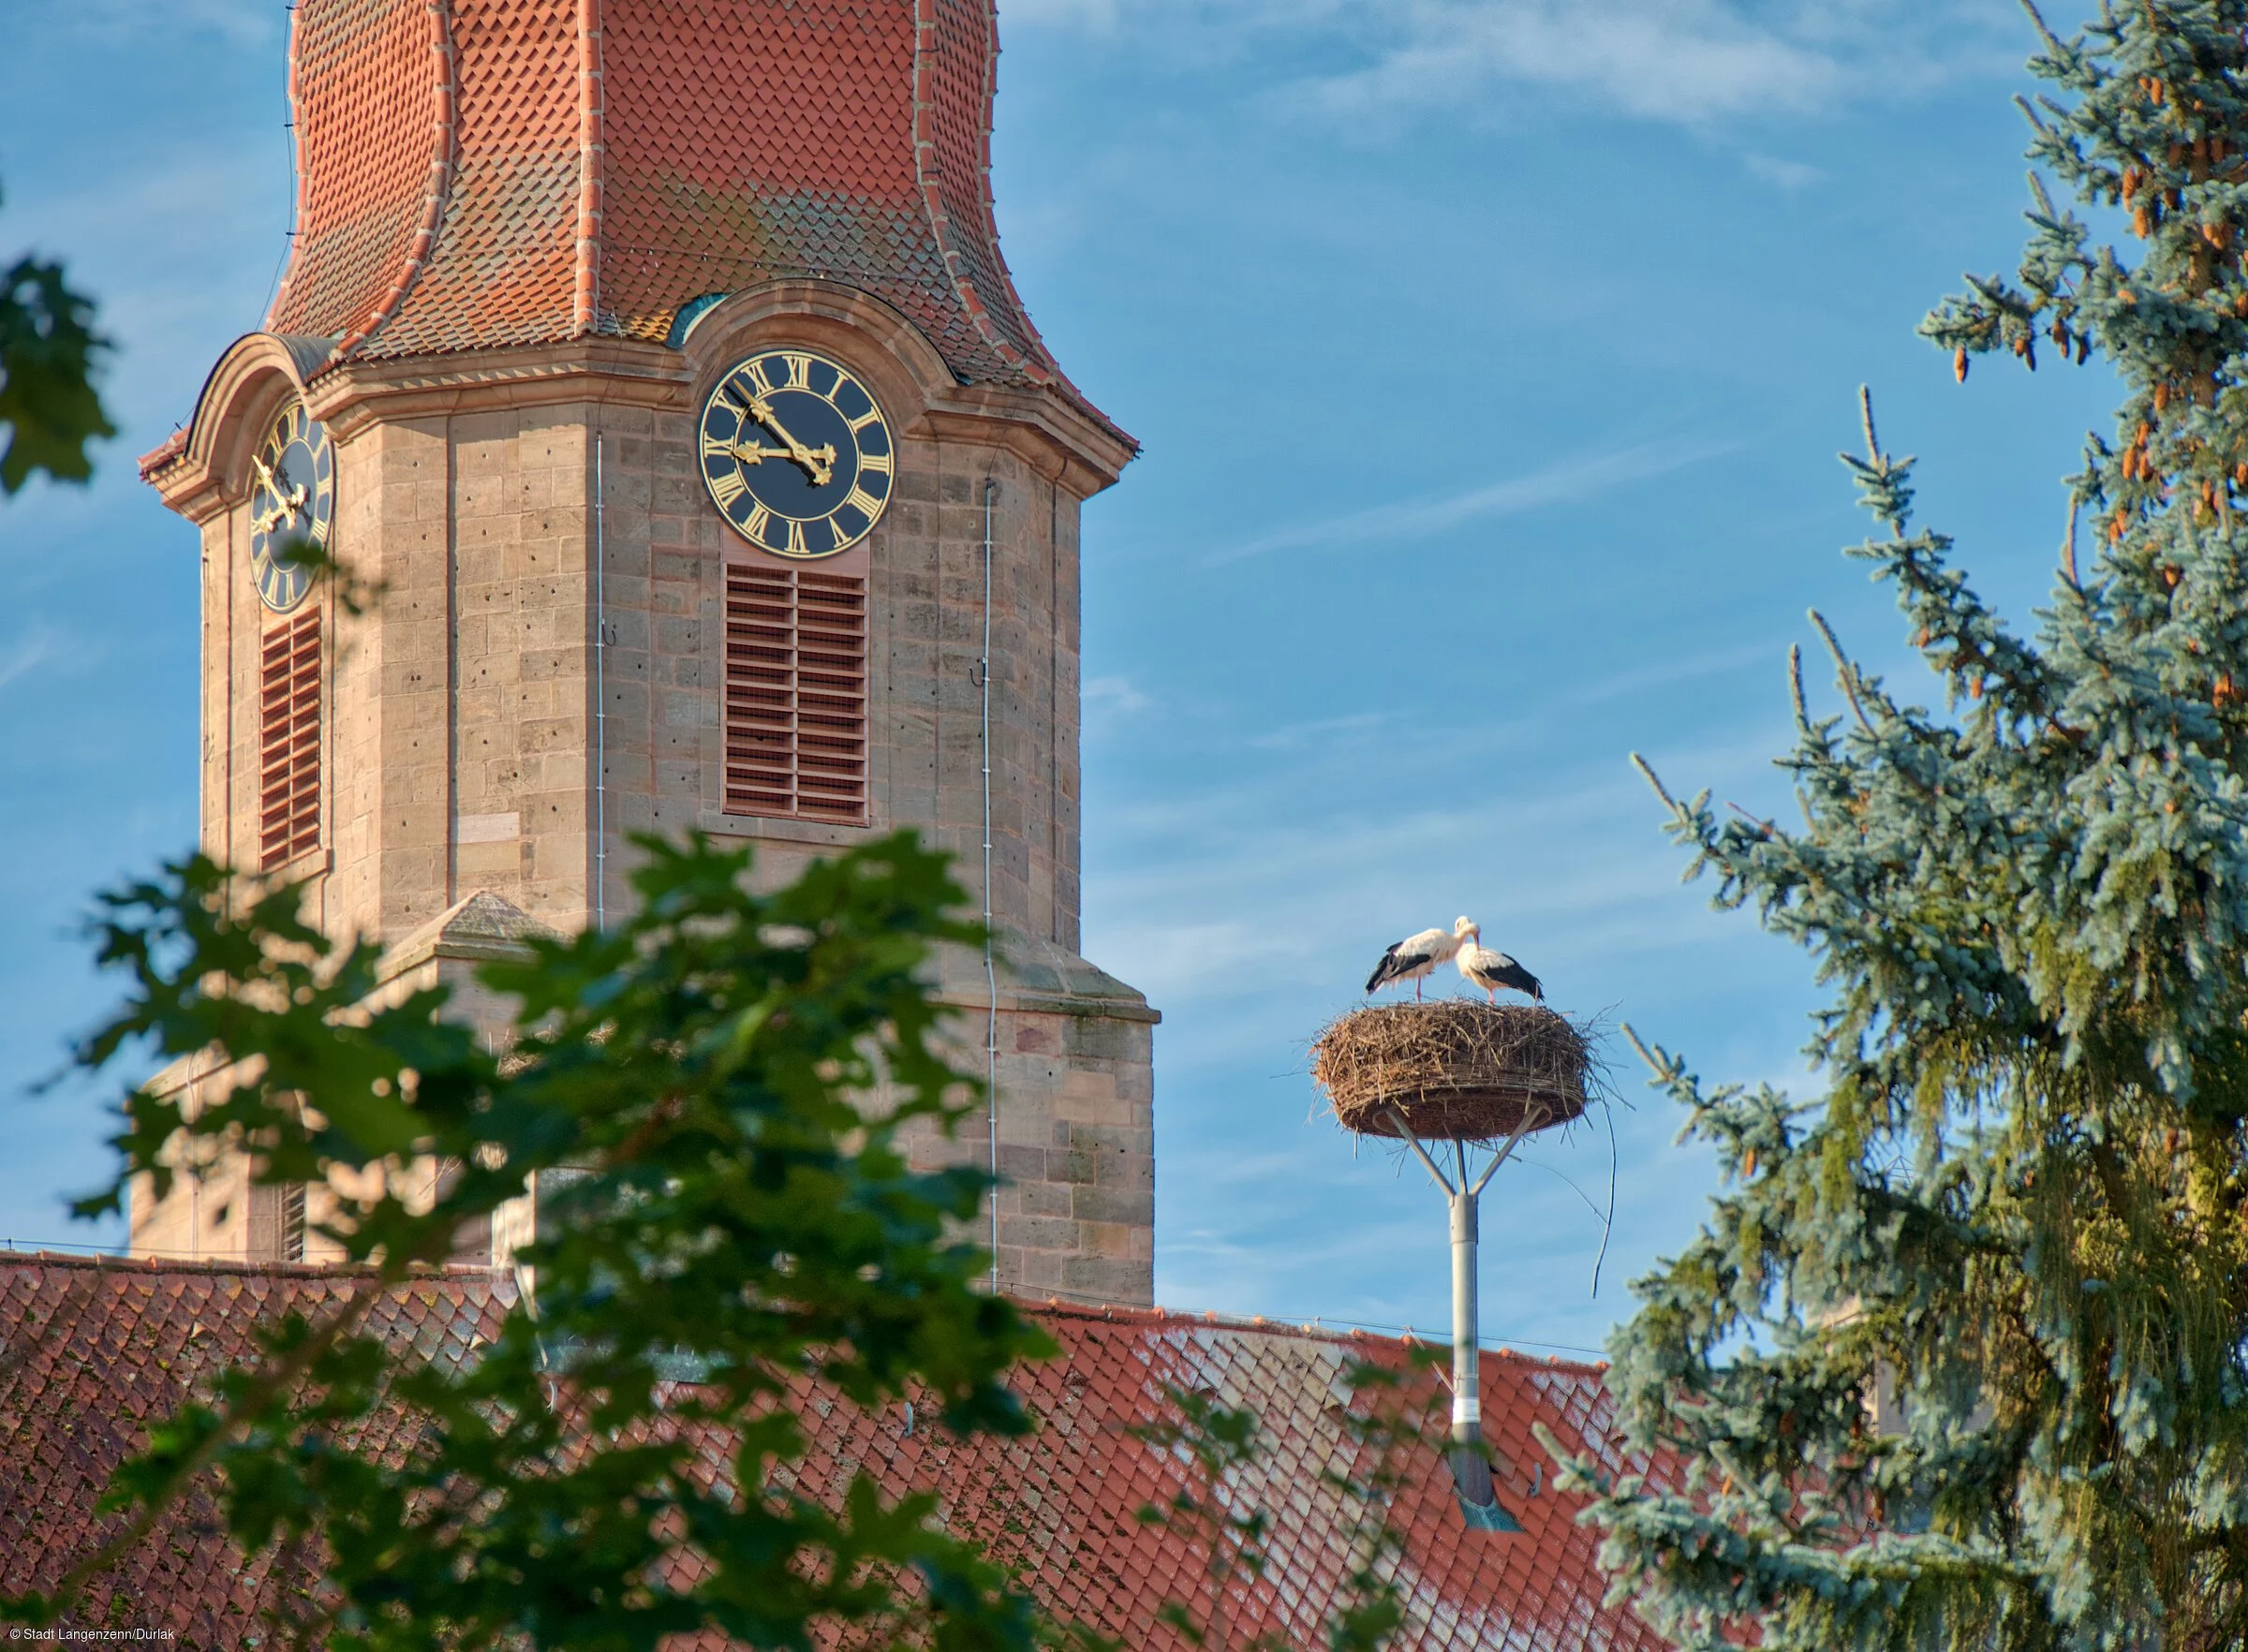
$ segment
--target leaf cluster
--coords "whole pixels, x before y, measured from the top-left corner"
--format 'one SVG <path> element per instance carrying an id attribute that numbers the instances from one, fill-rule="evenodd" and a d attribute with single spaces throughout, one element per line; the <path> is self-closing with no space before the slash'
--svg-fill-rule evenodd
<path id="1" fill-rule="evenodd" d="M 750 891 L 748 852 L 643 838 L 635 914 L 612 932 L 525 940 L 523 959 L 481 966 L 481 987 L 510 1007 L 504 1038 L 484 1036 L 448 1010 L 446 991 L 382 981 L 373 948 L 336 945 L 304 920 L 294 887 L 247 896 L 223 869 L 199 857 L 105 899 L 100 952 L 133 983 L 126 1008 L 80 1052 L 93 1069 L 144 1053 L 201 1063 L 200 1104 L 144 1086 L 128 1102 L 117 1181 L 84 1208 L 115 1210 L 135 1177 L 159 1195 L 219 1154 L 249 1153 L 260 1184 L 311 1183 L 333 1194 L 321 1239 L 360 1271 L 346 1305 L 318 1319 L 293 1316 L 266 1334 L 263 1359 L 157 1428 L 110 1494 L 129 1518 L 55 1590 L 0 1604 L 11 1618 L 50 1623 L 193 1485 L 209 1485 L 245 1556 L 307 1544 L 320 1556 L 321 1586 L 284 1630 L 295 1642 L 348 1648 L 522 1645 L 648 1649 L 672 1634 L 714 1629 L 749 1646 L 802 1647 L 847 1624 L 856 1644 L 998 1648 L 1033 1644 L 1033 1614 L 1002 1572 L 938 1527 L 931 1496 L 885 1503 L 864 1473 L 830 1501 L 790 1488 L 806 1404 L 932 1404 L 951 1429 L 1021 1432 L 1028 1424 L 1004 1373 L 1052 1347 L 1006 1300 L 977 1289 L 984 1257 L 966 1239 L 988 1180 L 973 1170 L 914 1171 L 898 1143 L 907 1127 L 952 1128 L 980 1090 L 947 1063 L 924 977 L 933 945 L 982 943 L 940 857 L 902 833 L 819 863 L 773 893 Z M 514 1258 L 536 1290 L 466 1369 L 400 1357 L 366 1327 L 370 1308 L 519 1204 L 530 1179 L 540 1187 L 540 1227 Z"/>
<path id="2" fill-rule="evenodd" d="M 92 474 L 84 445 L 115 435 L 92 381 L 95 363 L 108 343 L 93 330 L 94 303 L 68 286 L 62 264 L 26 255 L 0 273 L 0 429 L 7 437 L 0 451 L 0 495 L 17 493 L 36 471 L 60 480 L 84 480 Z"/>

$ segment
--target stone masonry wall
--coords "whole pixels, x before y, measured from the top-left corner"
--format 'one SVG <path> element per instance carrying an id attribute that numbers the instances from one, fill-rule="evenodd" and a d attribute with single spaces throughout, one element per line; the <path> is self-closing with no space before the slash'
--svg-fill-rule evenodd
<path id="1" fill-rule="evenodd" d="M 338 443 L 336 550 L 381 597 L 357 619 L 316 590 L 330 647 L 323 852 L 288 871 L 311 877 L 324 926 L 394 941 L 481 890 L 560 930 L 591 921 L 598 892 L 613 920 L 629 901 L 629 832 L 702 830 L 759 844 L 761 880 L 786 881 L 810 857 L 909 824 L 954 854 L 972 900 L 981 881 L 984 482 L 993 480 L 990 618 L 991 907 L 1015 965 L 1002 979 L 999 1083 L 1001 1279 L 1021 1289 L 1145 1303 L 1152 1291 L 1151 1013 L 1138 995 L 1079 959 L 1079 498 L 1001 445 L 942 439 L 909 407 L 889 407 L 900 438 L 896 494 L 870 541 L 836 561 L 869 577 L 869 826 L 725 816 L 721 809 L 724 559 L 762 554 L 733 538 L 702 494 L 688 394 L 669 408 L 589 400 L 373 420 Z M 257 865 L 259 638 L 269 624 L 248 579 L 246 504 L 236 503 L 205 521 L 204 839 L 214 854 Z M 980 959 L 947 961 L 943 995 L 962 1008 L 969 1065 L 982 1068 L 984 987 Z M 990 1156 L 988 1134 L 916 1143 L 918 1157 Z M 598 532 L 606 647 L 596 722 L 594 548 Z M 607 880 L 594 889 L 596 807 L 606 819 Z M 597 803 L 596 741 L 607 758 Z"/>

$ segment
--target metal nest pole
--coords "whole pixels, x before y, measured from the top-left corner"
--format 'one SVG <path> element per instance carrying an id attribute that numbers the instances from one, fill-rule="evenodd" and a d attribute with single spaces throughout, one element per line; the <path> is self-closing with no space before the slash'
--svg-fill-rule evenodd
<path id="1" fill-rule="evenodd" d="M 1314 1078 L 1327 1092 L 1339 1123 L 1355 1133 L 1401 1140 L 1445 1194 L 1449 1210 L 1453 1320 L 1451 1465 L 1464 1518 L 1472 1528 L 1516 1532 L 1522 1527 L 1499 1501 L 1484 1443 L 1480 1389 L 1478 1290 L 1479 1200 L 1485 1188 L 1526 1136 L 1573 1121 L 1585 1112 L 1594 1062 L 1589 1029 L 1540 1005 L 1492 1005 L 1456 999 L 1359 1009 L 1330 1025 L 1314 1042 Z M 1479 1171 L 1472 1167 L 1471 1149 L 1488 1153 Z M 1450 1143 L 1451 1174 L 1440 1160 Z"/>

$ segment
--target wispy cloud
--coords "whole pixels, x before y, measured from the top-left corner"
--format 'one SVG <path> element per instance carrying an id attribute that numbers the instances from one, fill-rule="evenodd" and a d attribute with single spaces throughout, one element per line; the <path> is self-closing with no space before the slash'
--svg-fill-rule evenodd
<path id="1" fill-rule="evenodd" d="M 1876 94 L 1910 93 L 1969 73 L 2010 71 L 2025 54 L 2025 27 L 1995 7 L 1904 0 L 1005 0 L 1006 24 L 1079 29 L 1113 41 L 1146 40 L 1183 63 L 1275 58 L 1278 45 L 1348 66 L 1293 77 L 1270 92 L 1281 106 L 1348 119 L 1356 132 L 1427 108 L 1470 106 L 1506 87 L 1539 87 L 1634 118 L 1697 127 L 1737 119 L 1809 115 Z"/>
<path id="2" fill-rule="evenodd" d="M 0 646 L 0 688 L 4 688 L 18 679 L 28 675 L 52 654 L 54 639 L 52 631 L 40 627 L 15 642 Z"/>
<path id="3" fill-rule="evenodd" d="M 1746 152 L 1741 156 L 1742 165 L 1752 175 L 1788 190 L 1797 190 L 1824 180 L 1827 176 L 1821 169 L 1802 162 L 1755 152 Z"/>
<path id="4" fill-rule="evenodd" d="M 154 35 L 211 35 L 243 49 L 263 47 L 274 41 L 283 26 L 284 9 L 264 0 L 169 0 L 165 6 L 152 7 L 140 0 L 78 0 L 70 7 L 55 8 L 54 25 L 58 33 L 66 29 L 111 45 Z"/>
<path id="5" fill-rule="evenodd" d="M 1288 751 L 1316 743 L 1331 747 L 1338 742 L 1366 735 L 1406 719 L 1408 714 L 1397 711 L 1371 711 L 1290 724 L 1249 739 L 1249 745 L 1264 750 Z"/>
<path id="6" fill-rule="evenodd" d="M 1228 563 L 1278 551 L 1341 548 L 1445 530 L 1479 519 L 1502 517 L 1584 499 L 1609 490 L 1648 480 L 1732 451 L 1738 443 L 1668 439 L 1590 453 L 1436 500 L 1390 504 L 1263 535 L 1212 555 L 1212 563 Z"/>
<path id="7" fill-rule="evenodd" d="M 1497 81 L 1567 88 L 1633 116 L 1668 122 L 1699 123 L 1728 114 L 1802 111 L 1834 99 L 1847 74 L 1835 53 L 1808 45 L 1715 0 L 1609 0 L 1596 7 L 1552 0 L 1465 0 L 1409 7 L 1405 40 L 1371 66 L 1316 83 L 1318 101 L 1336 111 L 1362 115 L 1398 108 L 1457 102 Z"/>
<path id="8" fill-rule="evenodd" d="M 1127 715 L 1148 709 L 1155 702 L 1125 675 L 1110 675 L 1090 679 L 1083 685 L 1082 697 L 1087 712 Z"/>

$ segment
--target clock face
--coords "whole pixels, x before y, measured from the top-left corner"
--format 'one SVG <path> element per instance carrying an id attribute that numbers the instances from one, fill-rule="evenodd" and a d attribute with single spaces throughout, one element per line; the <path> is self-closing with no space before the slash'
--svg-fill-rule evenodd
<path id="1" fill-rule="evenodd" d="M 847 369 L 819 354 L 777 347 L 744 359 L 723 374 L 706 400 L 700 424 L 701 471 L 712 500 L 738 534 L 763 550 L 787 557 L 814 558 L 836 553 L 865 538 L 880 518 L 894 490 L 895 451 L 890 430 L 873 395 Z"/>
<path id="2" fill-rule="evenodd" d="M 311 420 L 300 403 L 290 403 L 276 418 L 253 460 L 251 496 L 251 576 L 263 604 L 276 612 L 287 612 L 302 603 L 311 585 L 311 572 L 282 554 L 294 543 L 304 542 L 325 553 L 332 530 L 334 494 L 334 455 L 324 428 Z"/>

